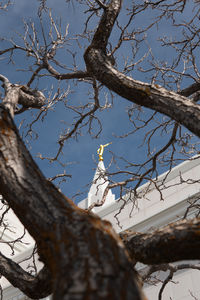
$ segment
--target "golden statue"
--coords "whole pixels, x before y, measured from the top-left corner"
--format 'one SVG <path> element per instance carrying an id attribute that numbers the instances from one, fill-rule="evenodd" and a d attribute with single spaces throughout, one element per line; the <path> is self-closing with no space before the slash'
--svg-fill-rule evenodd
<path id="1" fill-rule="evenodd" d="M 97 151 L 97 152 L 99 156 L 99 161 L 103 161 L 103 156 L 104 148 L 113 143 L 111 142 L 109 143 L 108 143 L 104 145 L 101 144 L 98 150 Z"/>

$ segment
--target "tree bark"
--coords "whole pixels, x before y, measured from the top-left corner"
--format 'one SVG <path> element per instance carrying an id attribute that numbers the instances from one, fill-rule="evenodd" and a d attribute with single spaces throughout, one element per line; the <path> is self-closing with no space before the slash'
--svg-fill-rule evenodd
<path id="1" fill-rule="evenodd" d="M 13 121 L 8 111 L 1 106 L 0 113 L 0 192 L 7 202 L 36 241 L 40 258 L 50 271 L 53 282 L 54 299 L 131 299 L 144 299 L 139 289 L 137 281 L 136 274 L 132 268 L 131 261 L 123 244 L 109 222 L 103 221 L 98 217 L 91 213 L 87 213 L 76 206 L 71 201 L 58 191 L 54 185 L 46 180 L 36 165 L 22 141 Z"/>
<path id="2" fill-rule="evenodd" d="M 178 222 L 173 223 L 152 233 L 144 233 L 140 234 L 132 233 L 128 234 L 124 233 L 121 236 L 130 254 L 134 259 L 135 261 L 139 261 L 145 264 L 160 264 L 173 262 L 181 260 L 189 260 L 200 259 L 200 237 L 200 218 L 196 218 L 191 220 L 182 220 Z"/>

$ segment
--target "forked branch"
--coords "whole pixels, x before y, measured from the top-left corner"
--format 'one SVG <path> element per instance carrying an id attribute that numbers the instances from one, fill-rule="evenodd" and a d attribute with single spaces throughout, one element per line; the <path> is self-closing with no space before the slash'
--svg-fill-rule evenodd
<path id="1" fill-rule="evenodd" d="M 4 88 L 5 92 L 5 98 L 3 99 L 3 103 L 5 106 L 10 112 L 12 116 L 12 118 L 17 110 L 17 106 L 18 104 L 22 105 L 24 109 L 33 108 L 41 108 L 45 103 L 46 98 L 45 98 L 44 94 L 40 91 L 32 89 L 29 87 L 25 85 L 12 84 L 6 77 L 1 74 L 0 75 L 0 79 L 3 83 L 2 87 Z"/>
<path id="2" fill-rule="evenodd" d="M 169 91 L 160 86 L 144 83 L 127 76 L 117 70 L 110 62 L 106 54 L 106 49 L 111 32 L 121 8 L 121 0 L 112 0 L 106 10 L 104 10 L 102 17 L 91 44 L 86 51 L 84 57 L 88 72 L 109 89 L 113 91 L 122 97 L 134 103 L 152 109 L 168 116 L 183 125 L 195 134 L 195 135 L 200 136 L 200 106 L 193 102 L 189 99 L 177 93 Z M 182 93 L 187 95 L 187 90 Z"/>

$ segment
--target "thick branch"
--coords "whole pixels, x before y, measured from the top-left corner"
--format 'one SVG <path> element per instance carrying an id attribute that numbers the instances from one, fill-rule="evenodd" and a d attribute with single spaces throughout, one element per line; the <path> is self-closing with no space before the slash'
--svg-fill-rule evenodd
<path id="1" fill-rule="evenodd" d="M 8 88 L 10 83 L 7 77 L 6 77 L 1 74 L 0 75 L 0 79 L 3 83 L 3 85 L 5 88 L 6 90 Z"/>
<path id="2" fill-rule="evenodd" d="M 187 128 L 199 137 L 200 135 L 200 106 L 194 103 L 184 96 L 181 95 L 167 90 L 159 86 L 145 83 L 135 80 L 132 78 L 125 75 L 114 68 L 109 61 L 105 51 L 111 31 L 121 7 L 121 0 L 112 0 L 108 9 L 105 9 L 98 27 L 96 31 L 92 42 L 86 51 L 84 57 L 88 72 L 109 89 L 115 92 L 122 97 L 134 103 L 154 110 L 164 114 L 170 117 Z M 187 90 L 182 91 L 182 95 L 187 95 L 191 93 L 191 89 L 196 90 L 197 85 L 195 85 Z"/>
<path id="3" fill-rule="evenodd" d="M 13 118 L 16 108 L 17 104 L 21 104 L 24 108 L 41 108 L 45 103 L 45 97 L 43 93 L 37 90 L 32 89 L 28 86 L 24 85 L 11 84 L 7 78 L 1 74 L 0 75 L 0 79 L 3 83 L 3 87 L 5 91 L 5 97 L 3 100 L 3 102 L 5 106 L 10 112 Z"/>
<path id="4" fill-rule="evenodd" d="M 181 260 L 185 260 L 200 259 L 200 240 L 199 236 L 200 232 L 200 218 L 196 218 L 192 220 L 183 220 L 169 225 L 152 233 L 137 234 L 125 233 L 122 236 L 122 237 L 129 252 L 134 259 L 143 263 L 148 264 L 159 264 L 173 262 Z"/>
<path id="5" fill-rule="evenodd" d="M 104 7 L 104 11 L 97 29 L 94 35 L 91 46 L 95 48 L 101 49 L 105 53 L 108 41 L 109 38 L 113 27 L 117 17 L 120 11 L 122 3 L 122 0 L 112 0 L 108 6 Z"/>
<path id="6" fill-rule="evenodd" d="M 41 298 L 46 297 L 52 293 L 52 287 L 51 276 L 49 272 L 45 267 L 39 272 L 37 276 L 33 276 L 20 267 L 19 265 L 10 259 L 6 257 L 1 253 L 0 254 L 0 273 L 9 280 L 9 281 L 13 286 L 18 288 L 29 297 L 33 299 L 37 299 Z"/>
<path id="7" fill-rule="evenodd" d="M 200 89 L 200 83 L 198 82 L 195 83 L 186 88 L 181 91 L 180 92 L 179 94 L 184 96 L 187 97 L 199 91 Z"/>
<path id="8" fill-rule="evenodd" d="M 33 108 L 41 108 L 45 103 L 46 98 L 45 98 L 44 94 L 40 91 L 32 89 L 29 87 L 25 85 L 21 85 L 19 89 L 19 99 L 18 103 L 22 105 L 24 106 L 22 107 Z"/>
<path id="9" fill-rule="evenodd" d="M 108 88 L 124 98 L 139 105 L 152 109 L 168 116 L 175 120 L 179 123 L 183 125 L 199 137 L 200 135 L 200 106 L 194 103 L 187 98 L 174 92 L 169 91 L 159 86 L 153 86 L 133 79 L 116 70 L 109 62 L 105 54 L 99 49 L 94 49 L 89 47 L 85 54 L 85 59 L 88 70 L 102 83 Z"/>

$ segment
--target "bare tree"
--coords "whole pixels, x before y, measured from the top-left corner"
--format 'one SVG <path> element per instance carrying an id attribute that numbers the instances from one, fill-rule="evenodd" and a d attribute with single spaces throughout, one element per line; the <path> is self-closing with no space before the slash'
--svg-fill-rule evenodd
<path id="1" fill-rule="evenodd" d="M 144 162 L 127 161 L 126 157 L 121 158 L 125 165 L 123 169 L 108 173 L 110 181 L 100 204 L 104 204 L 109 189 L 119 188 L 121 198 L 126 206 L 127 199 L 122 196 L 129 191 L 130 199 L 139 199 L 138 188 L 143 182 L 149 180 L 159 191 L 162 200 L 162 191 L 167 175 L 160 185 L 157 181 L 160 164 L 171 170 L 176 163 L 199 153 L 198 140 L 191 135 L 200 136 L 199 75 L 198 51 L 199 47 L 199 2 L 182 0 L 138 1 L 106 0 L 78 0 L 65 5 L 73 5 L 86 17 L 79 32 L 71 38 L 68 33 L 68 26 L 64 27 L 59 21 L 55 21 L 52 10 L 47 7 L 47 1 L 40 1 L 38 12 L 40 32 L 33 21 L 24 21 L 24 33 L 19 34 L 17 41 L 12 38 L 2 38 L 0 55 L 4 56 L 12 64 L 16 59 L 16 55 L 28 58 L 23 67 L 28 77 L 26 82 L 13 83 L 4 74 L 0 75 L 4 92 L 0 109 L 0 193 L 8 206 L 4 207 L 1 222 L 5 227 L 3 219 L 8 209 L 12 209 L 36 242 L 39 256 L 44 265 L 43 270 L 34 276 L 25 271 L 18 265 L 1 254 L 0 259 L 0 273 L 28 296 L 32 298 L 44 297 L 52 293 L 54 299 L 146 299 L 141 290 L 141 283 L 134 266 L 137 261 L 150 265 L 142 274 L 143 280 L 158 269 L 170 271 L 160 292 L 160 300 L 165 285 L 180 267 L 175 267 L 170 264 L 175 261 L 200 258 L 199 246 L 199 214 L 192 220 L 187 220 L 187 211 L 184 219 L 151 233 L 142 234 L 126 233 L 119 237 L 114 231 L 110 223 L 102 220 L 91 212 L 80 209 L 68 198 L 63 195 L 41 172 L 28 151 L 13 120 L 15 115 L 28 112 L 32 109 L 39 110 L 34 119 L 29 120 L 27 135 L 32 136 L 34 124 L 45 117 L 61 101 L 75 116 L 70 125 L 60 136 L 58 142 L 59 146 L 54 157 L 39 157 L 54 162 L 59 160 L 67 140 L 78 137 L 85 128 L 96 138 L 101 134 L 102 126 L 98 113 L 112 107 L 112 101 L 126 101 L 131 104 L 128 109 L 128 116 L 133 129 L 121 136 L 125 138 L 140 131 L 143 133 L 143 144 L 147 147 Z M 167 48 L 173 59 L 159 60 L 152 45 L 148 41 L 148 36 L 164 22 L 168 22 L 172 29 L 172 37 L 161 36 L 156 46 Z M 62 82 L 71 82 L 73 89 L 78 89 L 78 85 L 85 84 L 89 100 L 82 105 L 70 104 L 67 98 L 70 91 Z M 40 83 L 47 78 L 52 80 L 53 88 L 48 91 L 40 91 Z M 164 136 L 163 143 L 154 149 L 154 138 L 158 133 Z M 147 76 L 149 84 L 135 79 L 134 71 L 137 76 Z M 78 44 L 80 52 L 72 51 L 68 43 Z M 130 47 L 129 57 L 122 56 L 123 47 Z M 66 57 L 65 64 L 59 60 L 59 54 L 64 52 Z M 55 175 L 53 179 L 70 176 L 64 173 Z M 189 204 L 188 210 L 194 206 L 199 209 L 197 201 Z M 179 37 L 174 33 L 173 28 L 178 29 Z M 117 156 L 113 152 L 113 161 L 118 160 Z M 46 27 L 46 15 L 50 23 Z M 180 185 L 185 181 L 180 176 Z M 2 8 L 10 9 L 6 3 Z M 181 268 L 193 267 L 188 264 Z M 119 12 L 125 17 L 120 17 Z"/>

